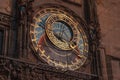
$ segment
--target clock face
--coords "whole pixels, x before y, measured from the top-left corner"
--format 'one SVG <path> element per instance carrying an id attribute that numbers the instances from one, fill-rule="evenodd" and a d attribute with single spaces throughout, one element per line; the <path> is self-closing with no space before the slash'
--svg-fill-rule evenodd
<path id="1" fill-rule="evenodd" d="M 85 26 L 81 26 L 79 22 L 72 17 L 72 15 L 70 15 L 66 12 L 60 9 L 52 8 L 44 8 L 46 9 L 42 9 L 35 14 L 33 18 L 33 22 L 31 23 L 30 32 L 30 36 L 32 43 L 34 49 L 40 58 L 41 58 L 50 65 L 55 67 L 58 68 L 65 70 L 75 70 L 81 67 L 85 62 L 87 58 L 88 50 L 88 42 L 87 37 L 82 27 L 84 27 Z"/>

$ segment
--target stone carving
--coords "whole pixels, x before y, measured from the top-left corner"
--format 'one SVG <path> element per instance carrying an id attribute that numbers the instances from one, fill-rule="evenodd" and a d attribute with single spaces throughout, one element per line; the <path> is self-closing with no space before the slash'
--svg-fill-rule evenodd
<path id="1" fill-rule="evenodd" d="M 70 80 L 74 80 L 79 79 L 77 80 L 84 79 L 98 78 L 98 76 L 94 75 L 90 75 L 82 73 L 74 72 L 75 71 L 70 71 L 62 72 L 61 70 L 55 69 L 55 68 L 41 63 L 41 64 L 35 67 L 34 67 L 36 64 L 24 62 L 17 60 L 19 59 L 7 58 L 9 57 L 5 58 L 1 56 L 0 57 L 0 64 L 1 62 L 0 69 L 0 80 L 51 80 L 49 79 L 56 80 L 63 80 L 61 79 Z M 33 66 L 34 68 L 34 69 L 32 68 Z"/>
<path id="2" fill-rule="evenodd" d="M 12 18 L 12 17 L 6 14 L 0 12 L 0 24 L 7 25 L 5 26 L 10 26 L 10 25 Z"/>

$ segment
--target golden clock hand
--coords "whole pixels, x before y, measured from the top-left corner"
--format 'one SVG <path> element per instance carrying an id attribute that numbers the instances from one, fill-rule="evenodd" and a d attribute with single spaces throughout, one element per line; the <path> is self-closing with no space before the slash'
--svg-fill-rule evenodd
<path id="1" fill-rule="evenodd" d="M 71 41 L 69 44 L 69 46 L 73 49 L 75 49 L 77 46 L 78 45 L 74 45 Z"/>
<path id="2" fill-rule="evenodd" d="M 69 43 L 70 49 L 71 47 L 73 51 L 74 50 L 76 55 L 80 58 L 87 58 L 85 56 L 81 54 L 81 56 L 79 50 L 77 50 L 77 45 L 76 45 L 72 42 Z"/>
<path id="3" fill-rule="evenodd" d="M 69 45 L 71 49 L 72 47 L 72 51 L 73 49 L 76 53 L 75 54 L 81 58 L 79 55 L 80 55 L 78 50 L 74 49 L 78 46 L 76 45 L 75 45 L 71 43 Z"/>
<path id="4" fill-rule="evenodd" d="M 85 56 L 81 55 L 80 55 L 79 51 L 76 49 L 74 49 L 78 46 L 70 46 L 75 52 L 75 53 L 79 58 L 83 58 Z"/>

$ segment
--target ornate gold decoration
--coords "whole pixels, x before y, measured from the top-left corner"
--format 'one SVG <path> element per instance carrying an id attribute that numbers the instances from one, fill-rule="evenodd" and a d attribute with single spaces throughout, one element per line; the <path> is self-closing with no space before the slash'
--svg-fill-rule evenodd
<path id="1" fill-rule="evenodd" d="M 87 37 L 83 29 L 77 20 L 73 19 L 75 18 L 71 16 L 71 15 L 64 11 L 60 9 L 54 8 L 46 8 L 42 9 L 35 14 L 33 18 L 33 22 L 31 23 L 30 32 L 31 41 L 33 46 L 33 49 L 37 52 L 38 56 L 48 63 L 49 65 L 54 66 L 57 68 L 61 68 L 63 70 L 75 70 L 79 68 L 84 64 L 87 59 L 88 47 L 88 42 Z"/>

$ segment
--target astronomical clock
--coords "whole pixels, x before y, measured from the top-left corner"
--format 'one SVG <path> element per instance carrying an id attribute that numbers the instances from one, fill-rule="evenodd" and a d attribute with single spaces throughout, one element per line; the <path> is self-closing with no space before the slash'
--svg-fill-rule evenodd
<path id="1" fill-rule="evenodd" d="M 0 12 L 0 47 L 0 60 L 0 80 L 98 80 L 98 77 L 100 73 L 101 75 L 100 68 L 100 57 L 98 49 L 99 44 L 99 40 L 98 31 L 99 31 L 96 12 L 95 0 L 12 0 L 11 3 L 12 6 L 11 11 L 12 15 L 5 14 Z"/>
<path id="2" fill-rule="evenodd" d="M 57 68 L 64 70 L 75 70 L 81 68 L 81 67 L 86 61 L 88 57 L 89 48 L 88 37 L 86 32 L 85 29 L 86 26 L 84 21 L 83 21 L 80 17 L 78 21 L 71 13 L 74 13 L 76 15 L 72 10 L 70 13 L 65 10 L 61 8 L 49 6 L 50 7 L 44 7 L 37 11 L 33 16 L 32 21 L 30 25 L 30 32 L 29 32 L 32 45 L 32 48 L 37 56 L 44 61 L 49 65 L 54 67 Z"/>

